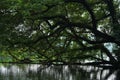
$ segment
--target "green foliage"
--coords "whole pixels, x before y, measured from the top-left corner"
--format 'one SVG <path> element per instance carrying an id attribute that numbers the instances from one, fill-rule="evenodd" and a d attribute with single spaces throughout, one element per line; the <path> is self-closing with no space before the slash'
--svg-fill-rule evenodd
<path id="1" fill-rule="evenodd" d="M 110 3 L 113 3 L 112 9 L 109 9 L 110 5 L 106 2 L 108 1 L 96 0 L 88 0 L 84 1 L 70 0 L 38 0 L 2 0 L 0 3 L 0 39 L 0 44 L 1 52 L 2 50 L 1 55 L 8 56 L 9 56 L 10 60 L 16 61 L 21 60 L 28 58 L 36 62 L 40 62 L 42 60 L 53 61 L 58 60 L 56 61 L 71 62 L 77 62 L 83 60 L 89 59 L 96 60 L 96 57 L 100 59 L 102 59 L 101 54 L 102 47 L 101 46 L 105 47 L 104 44 L 109 42 L 117 44 L 119 39 L 119 18 L 119 14 L 118 16 L 119 9 L 118 5 L 116 1 Z M 110 54 L 110 55 L 106 55 L 111 59 L 112 54 L 111 56 L 111 53 L 107 53 L 103 51 L 103 53 Z M 114 20 L 118 21 L 118 22 L 114 23 L 115 22 Z M 120 46 L 119 44 L 116 46 Z M 9 55 L 9 51 L 11 52 Z M 16 59 L 12 58 L 16 57 Z"/>

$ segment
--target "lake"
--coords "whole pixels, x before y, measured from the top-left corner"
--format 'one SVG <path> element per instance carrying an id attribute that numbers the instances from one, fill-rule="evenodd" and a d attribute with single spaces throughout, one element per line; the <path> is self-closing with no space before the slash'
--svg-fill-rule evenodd
<path id="1" fill-rule="evenodd" d="M 118 69 L 105 69 L 92 66 L 81 66 L 75 65 L 77 66 L 73 65 L 75 66 L 71 65 L 73 66 L 67 65 L 55 66 L 53 65 L 49 66 L 45 65 L 31 64 L 0 64 L 0 80 L 120 80 L 120 70 Z"/>

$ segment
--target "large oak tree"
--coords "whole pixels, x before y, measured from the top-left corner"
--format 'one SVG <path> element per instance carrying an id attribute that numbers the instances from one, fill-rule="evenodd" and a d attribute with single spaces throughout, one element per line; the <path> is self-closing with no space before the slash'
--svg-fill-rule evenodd
<path id="1" fill-rule="evenodd" d="M 83 62 L 87 60 L 89 60 L 102 63 L 108 63 L 114 65 L 114 63 L 118 62 L 119 64 L 120 49 L 119 51 L 120 43 L 120 22 L 119 5 L 119 1 L 115 0 L 2 0 L 0 3 L 0 43 L 1 53 L 2 57 L 7 56 L 13 61 L 17 61 L 25 59 L 31 59 L 32 61 L 39 62 L 49 62 L 53 63 L 57 62 L 68 63 L 78 63 Z"/>

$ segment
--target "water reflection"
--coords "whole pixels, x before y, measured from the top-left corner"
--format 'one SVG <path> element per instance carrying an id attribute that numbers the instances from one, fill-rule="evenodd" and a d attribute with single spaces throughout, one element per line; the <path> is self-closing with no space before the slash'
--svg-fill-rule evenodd
<path id="1" fill-rule="evenodd" d="M 0 64 L 0 80 L 120 80 L 119 73 L 120 75 L 120 70 L 107 69 L 97 68 L 99 67 L 87 66 L 67 66 L 69 65 L 63 66 L 49 66 L 33 64 L 13 64 L 15 65 L 11 64 Z"/>

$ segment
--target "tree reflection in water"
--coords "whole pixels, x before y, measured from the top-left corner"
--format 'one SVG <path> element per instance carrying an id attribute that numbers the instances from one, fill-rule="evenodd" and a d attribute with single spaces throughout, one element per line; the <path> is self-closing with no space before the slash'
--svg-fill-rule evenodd
<path id="1" fill-rule="evenodd" d="M 120 80 L 119 73 L 120 75 L 120 70 L 107 69 L 97 68 L 99 67 L 87 66 L 67 66 L 69 65 L 63 66 L 52 66 L 32 64 L 19 64 L 15 65 L 11 64 L 1 64 L 0 67 L 0 80 Z"/>

